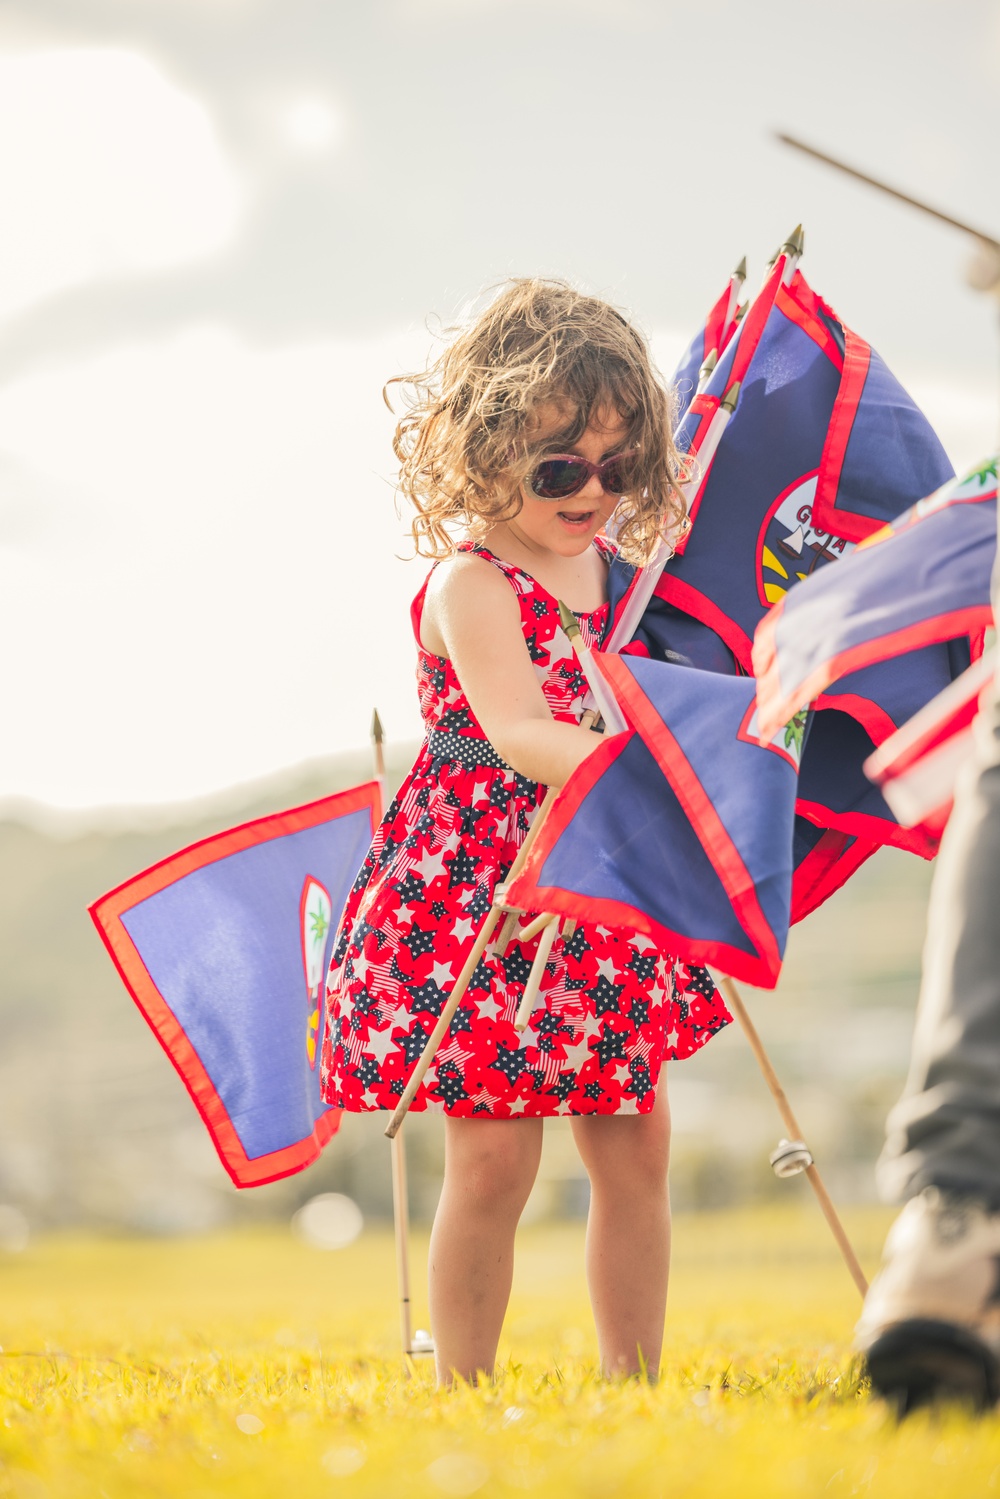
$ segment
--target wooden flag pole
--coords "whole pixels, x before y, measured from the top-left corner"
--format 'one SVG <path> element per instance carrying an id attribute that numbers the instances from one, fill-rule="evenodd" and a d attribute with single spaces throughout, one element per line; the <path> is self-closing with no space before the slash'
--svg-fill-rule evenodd
<path id="1" fill-rule="evenodd" d="M 502 899 L 506 886 L 497 886 L 494 900 L 452 991 L 433 1029 L 385 1131 L 387 1137 L 394 1140 L 447 1031 L 497 925 L 508 914 Z M 559 788 L 549 788 L 507 877 L 508 885 L 519 874 L 526 860 L 532 844 L 546 818 Z"/>
<path id="2" fill-rule="evenodd" d="M 394 1139 L 426 1074 L 447 1031 L 477 967 L 498 925 L 502 924 L 501 939 L 513 915 L 512 936 L 517 924 L 517 913 L 511 913 L 504 900 L 506 890 L 522 870 L 535 840 L 545 822 L 560 788 L 549 787 L 507 876 L 506 882 L 496 887 L 493 901 L 474 944 L 420 1057 L 385 1131 L 387 1138 Z M 597 716 L 589 710 L 581 717 L 581 726 L 591 728 Z"/>
<path id="3" fill-rule="evenodd" d="M 728 1006 L 740 1025 L 775 1101 L 790 1138 L 782 1144 L 802 1147 L 794 1153 L 801 1158 L 796 1170 L 805 1170 L 817 1199 L 854 1282 L 863 1297 L 868 1293 L 868 1282 L 811 1154 L 802 1144 L 802 1132 L 787 1097 L 733 979 L 729 977 L 721 977 L 719 985 Z"/>
<path id="4" fill-rule="evenodd" d="M 413 1355 L 412 1319 L 410 1293 L 409 1218 L 405 1144 L 402 1136 L 395 1136 L 391 1143 L 391 1173 L 396 1265 L 401 1339 L 404 1359 Z M 384 730 L 376 708 L 372 716 L 371 736 L 375 776 L 380 788 L 381 814 L 385 806 L 385 771 L 383 746 Z"/>

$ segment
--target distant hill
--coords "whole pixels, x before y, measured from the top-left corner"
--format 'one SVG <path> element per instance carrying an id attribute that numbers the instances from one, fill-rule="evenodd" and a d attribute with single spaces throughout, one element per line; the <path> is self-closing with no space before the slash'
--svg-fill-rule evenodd
<path id="1" fill-rule="evenodd" d="M 36 1225 L 88 1223 L 162 1231 L 192 1229 L 235 1218 L 288 1213 L 309 1194 L 332 1188 L 350 1192 L 370 1214 L 389 1212 L 388 1157 L 379 1117 L 350 1118 L 318 1164 L 299 1177 L 241 1194 L 230 1186 L 186 1093 L 112 969 L 85 909 L 94 898 L 178 848 L 248 818 L 309 801 L 370 777 L 370 760 L 362 754 L 315 762 L 192 805 L 125 809 L 69 817 L 41 807 L 9 807 L 0 827 L 0 1198 L 21 1206 Z M 751 995 L 756 1016 L 813 1145 L 843 1194 L 870 1197 L 873 1161 L 886 1108 L 898 1092 L 905 1072 L 930 870 L 922 861 L 889 852 L 874 860 L 820 912 L 795 931 L 778 995 Z M 765 1157 L 782 1130 L 743 1040 L 733 1027 L 693 1060 L 668 1068 L 675 1124 L 674 1195 L 679 1204 L 712 1205 L 800 1187 L 773 1182 Z M 549 1130 L 533 1211 L 583 1211 L 587 1188 L 564 1125 Z M 407 1125 L 415 1216 L 432 1212 L 441 1176 L 441 1121 L 415 1118 Z M 394 785 L 409 766 L 412 745 L 390 754 L 389 781 Z"/>
<path id="2" fill-rule="evenodd" d="M 230 1187 L 182 1085 L 119 981 L 86 910 L 96 897 L 181 847 L 256 816 L 311 801 L 371 777 L 371 758 L 364 753 L 318 761 L 197 803 L 70 814 L 28 805 L 8 809 L 0 834 L 0 1201 L 14 1201 L 41 1223 L 85 1221 L 167 1227 L 196 1226 L 236 1212 L 266 1212 L 269 1198 L 282 1198 L 281 1188 L 239 1195 Z M 389 755 L 388 780 L 395 785 L 411 762 L 406 746 Z"/>

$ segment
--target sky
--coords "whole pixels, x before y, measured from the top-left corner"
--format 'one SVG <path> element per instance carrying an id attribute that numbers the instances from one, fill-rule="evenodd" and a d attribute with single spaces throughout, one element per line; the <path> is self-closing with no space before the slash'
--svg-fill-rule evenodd
<path id="1" fill-rule="evenodd" d="M 406 522 L 396 514 L 385 380 L 423 363 L 439 334 L 485 287 L 511 274 L 560 274 L 630 310 L 667 372 L 744 252 L 754 277 L 797 220 L 806 224 L 805 274 L 844 319 L 872 342 L 932 417 L 956 465 L 994 445 L 1000 401 L 995 309 L 963 283 L 970 244 L 959 234 L 779 146 L 772 132 L 784 129 L 1000 236 L 995 148 L 1000 102 L 1000 9 L 993 0 L 819 0 L 796 10 L 774 3 L 654 0 L 1 0 L 0 7 L 0 602 L 8 731 L 0 737 L 0 796 L 71 808 L 185 800 L 365 741 L 374 704 L 396 742 L 419 735 L 407 608 L 427 565 L 407 559 Z"/>

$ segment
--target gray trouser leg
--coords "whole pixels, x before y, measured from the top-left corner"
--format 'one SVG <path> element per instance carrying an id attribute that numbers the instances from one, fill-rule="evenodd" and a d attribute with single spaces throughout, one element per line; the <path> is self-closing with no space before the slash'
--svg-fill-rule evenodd
<path id="1" fill-rule="evenodd" d="M 1000 707 L 995 694 L 992 709 L 979 717 L 976 766 L 967 767 L 946 832 L 932 888 L 923 972 L 910 1072 L 903 1096 L 888 1118 L 886 1143 L 879 1165 L 879 1183 L 886 1196 L 910 1198 L 929 1185 L 982 1199 L 990 1209 L 1000 1209 Z"/>

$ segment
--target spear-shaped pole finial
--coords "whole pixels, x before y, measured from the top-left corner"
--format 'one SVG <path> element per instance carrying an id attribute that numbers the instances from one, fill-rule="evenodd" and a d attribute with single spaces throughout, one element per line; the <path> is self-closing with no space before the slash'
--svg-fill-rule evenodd
<path id="1" fill-rule="evenodd" d="M 777 254 L 800 255 L 804 246 L 804 231 L 801 223 L 794 228 L 792 232 L 779 248 Z"/>
<path id="2" fill-rule="evenodd" d="M 580 627 L 577 618 L 562 600 L 557 600 L 560 625 L 567 637 L 572 643 L 580 634 Z"/>
<path id="3" fill-rule="evenodd" d="M 604 721 L 606 731 L 613 734 L 624 731 L 627 727 L 624 717 L 593 659 L 590 649 L 584 642 L 578 621 L 562 600 L 557 600 L 561 627 L 571 643 L 592 696 Z"/>
<path id="4" fill-rule="evenodd" d="M 726 392 L 723 399 L 720 404 L 720 409 L 725 411 L 731 414 L 735 411 L 738 400 L 741 387 L 741 381 L 734 381 Z"/>
<path id="5" fill-rule="evenodd" d="M 385 771 L 383 745 L 384 735 L 384 729 L 377 708 L 374 708 L 372 717 L 370 733 L 376 778 L 380 782 L 384 781 Z"/>
<path id="6" fill-rule="evenodd" d="M 717 348 L 712 348 L 709 352 L 700 368 L 698 377 L 697 388 L 698 394 L 703 390 L 716 366 L 718 359 L 718 352 Z"/>
<path id="7" fill-rule="evenodd" d="M 729 294 L 722 334 L 722 344 L 725 348 L 731 333 L 738 325 L 738 313 L 739 299 L 746 277 L 747 270 L 746 257 L 744 256 L 731 274 Z"/>

